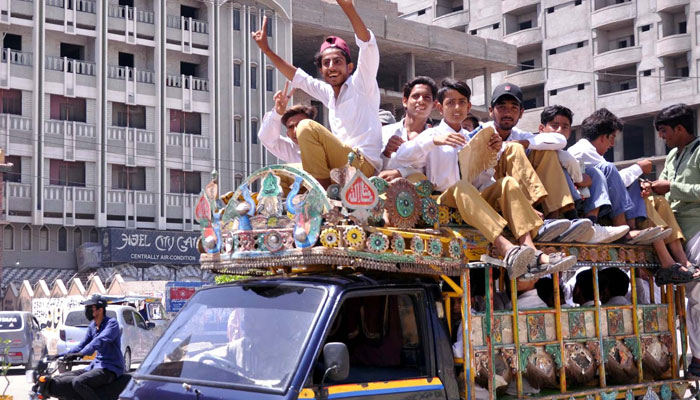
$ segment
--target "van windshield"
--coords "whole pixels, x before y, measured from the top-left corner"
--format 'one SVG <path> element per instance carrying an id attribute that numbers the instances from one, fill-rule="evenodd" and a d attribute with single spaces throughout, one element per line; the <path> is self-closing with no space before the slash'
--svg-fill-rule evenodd
<path id="1" fill-rule="evenodd" d="M 326 295 L 325 290 L 296 284 L 254 282 L 247 284 L 219 287 L 198 292 L 181 311 L 138 370 L 140 375 L 165 377 L 191 383 L 196 381 L 227 386 L 253 387 L 274 392 L 284 392 L 294 374 Z"/>
<path id="2" fill-rule="evenodd" d="M 65 326 L 82 327 L 88 327 L 90 323 L 87 319 L 85 315 L 85 310 L 76 310 L 68 313 L 65 320 Z M 111 318 L 116 318 L 116 313 L 109 309 L 106 313 L 107 316 Z"/>
<path id="3" fill-rule="evenodd" d="M 17 313 L 12 313 L 6 314 L 2 313 L 4 314 L 0 314 L 0 330 L 17 330 L 21 329 L 23 325 L 23 321 L 21 315 Z"/>

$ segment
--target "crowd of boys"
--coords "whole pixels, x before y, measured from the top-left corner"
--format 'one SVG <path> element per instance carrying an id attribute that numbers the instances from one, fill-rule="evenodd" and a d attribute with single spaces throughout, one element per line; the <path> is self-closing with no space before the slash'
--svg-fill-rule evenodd
<path id="1" fill-rule="evenodd" d="M 539 307 L 547 304 L 537 293 L 537 276 L 571 268 L 577 259 L 560 253 L 546 254 L 536 249 L 533 241 L 560 242 L 652 244 L 662 265 L 655 273 L 656 284 L 687 284 L 690 346 L 694 357 L 688 371 L 700 376 L 700 271 L 696 267 L 700 259 L 700 140 L 695 135 L 695 120 L 691 109 L 682 104 L 670 106 L 655 116 L 654 127 L 671 150 L 658 180 L 648 181 L 641 177 L 652 172 L 652 163 L 645 159 L 621 171 L 604 157 L 624 128 L 622 121 L 606 109 L 599 109 L 582 121 L 582 138 L 566 150 L 573 120 L 572 111 L 561 105 L 547 107 L 542 111 L 538 132 L 527 132 L 516 127 L 524 112 L 522 90 L 507 82 L 495 87 L 489 106 L 491 121 L 482 123 L 470 113 L 471 88 L 464 82 L 447 78 L 438 86 L 430 77 L 418 76 L 407 83 L 403 91 L 404 117 L 397 123 L 389 112 L 379 110 L 380 93 L 376 78 L 380 60 L 376 39 L 357 13 L 351 0 L 336 0 L 352 24 L 360 54 L 354 64 L 348 44 L 340 37 L 330 36 L 324 40 L 315 59 L 321 79 L 314 78 L 275 54 L 267 44 L 266 20 L 253 37 L 264 54 L 291 83 L 275 95 L 275 108 L 265 115 L 259 137 L 265 148 L 285 163 L 298 163 L 325 187 L 331 185 L 330 170 L 347 165 L 349 152 L 356 154 L 352 165 L 368 176 L 377 175 L 389 181 L 402 177 L 412 182 L 428 179 L 435 185 L 438 203 L 457 209 L 465 223 L 479 230 L 502 256 L 508 276 L 518 279 L 518 307 Z M 498 162 L 470 182 L 460 176 L 459 152 L 479 131 L 491 127 L 486 150 L 498 154 Z M 627 274 L 617 269 L 600 270 L 601 282 L 601 299 L 604 304 L 624 304 L 629 282 Z M 287 106 L 292 95 L 298 88 L 323 103 L 328 110 L 329 129 L 315 121 L 316 109 L 305 105 Z M 582 306 L 591 305 L 591 271 L 586 269 L 572 279 L 571 302 Z M 438 124 L 429 119 L 435 108 L 443 118 Z M 640 290 L 652 291 L 646 280 L 640 280 Z M 513 243 L 504 234 L 506 227 L 515 239 Z"/>

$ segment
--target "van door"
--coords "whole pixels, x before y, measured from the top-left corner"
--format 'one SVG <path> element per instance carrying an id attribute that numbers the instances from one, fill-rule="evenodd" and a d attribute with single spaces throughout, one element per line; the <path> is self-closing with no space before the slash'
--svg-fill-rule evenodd
<path id="1" fill-rule="evenodd" d="M 139 360 L 143 360 L 152 346 L 153 342 L 152 335 L 148 329 L 146 323 L 142 317 L 138 312 L 133 312 L 133 316 L 136 324 L 136 328 L 139 339 L 138 344 L 139 342 L 138 348 Z"/>
<path id="2" fill-rule="evenodd" d="M 42 333 L 37 320 L 32 316 L 30 316 L 31 329 L 32 333 L 32 345 L 34 349 L 35 359 L 38 360 L 44 355 L 43 351 L 46 346 L 45 338 Z"/>
<path id="3" fill-rule="evenodd" d="M 384 290 L 350 295 L 344 299 L 334 318 L 325 342 L 341 342 L 346 344 L 349 353 L 350 371 L 346 379 L 339 382 L 326 382 L 325 389 L 329 398 L 358 399 L 415 399 L 446 399 L 444 385 L 437 374 L 432 339 L 425 311 L 425 293 L 420 289 L 388 292 Z M 309 386 L 301 391 L 299 399 L 319 398 L 319 384 L 323 375 L 323 355 L 321 351 Z"/>
<path id="4" fill-rule="evenodd" d="M 122 346 L 124 349 L 129 348 L 131 353 L 131 359 L 134 360 L 140 359 L 137 353 L 138 344 L 139 338 L 138 333 L 136 330 L 135 322 L 132 311 L 127 308 L 121 309 L 122 317 L 124 322 L 122 328 Z"/>

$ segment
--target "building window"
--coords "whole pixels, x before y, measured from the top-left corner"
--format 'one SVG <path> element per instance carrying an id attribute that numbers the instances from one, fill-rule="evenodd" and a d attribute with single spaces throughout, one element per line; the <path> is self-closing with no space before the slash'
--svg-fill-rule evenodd
<path id="1" fill-rule="evenodd" d="M 239 9 L 234 9 L 233 12 L 233 27 L 235 31 L 240 31 L 241 29 L 240 24 L 241 18 L 241 14 Z"/>
<path id="2" fill-rule="evenodd" d="M 679 34 L 683 34 L 687 33 L 687 21 L 683 21 L 678 23 L 678 32 Z"/>
<path id="3" fill-rule="evenodd" d="M 243 176 L 239 174 L 236 174 L 234 180 L 234 184 L 236 189 L 242 184 L 243 180 Z"/>
<path id="4" fill-rule="evenodd" d="M 651 24 L 649 24 L 642 26 L 641 29 L 642 32 L 646 32 L 650 30 L 651 28 Z"/>
<path id="5" fill-rule="evenodd" d="M 256 120 L 251 120 L 251 140 L 252 144 L 258 144 L 258 121 Z"/>
<path id="6" fill-rule="evenodd" d="M 21 161 L 21 157 L 17 156 L 5 156 L 5 162 L 10 164 L 11 162 L 12 166 L 9 172 L 5 172 L 3 177 L 5 181 L 17 183 L 21 183 L 21 166 L 22 162 Z"/>
<path id="7" fill-rule="evenodd" d="M 645 76 L 651 76 L 652 72 L 652 70 L 644 70 L 643 72 L 642 70 L 642 75 Z"/>
<path id="8" fill-rule="evenodd" d="M 64 227 L 60 227 L 58 231 L 58 251 L 64 252 L 67 251 L 67 232 L 65 228 Z"/>
<path id="9" fill-rule="evenodd" d="M 78 227 L 76 227 L 73 232 L 73 240 L 74 248 L 77 249 L 82 243 L 82 230 Z"/>
<path id="10" fill-rule="evenodd" d="M 250 15 L 250 31 L 252 32 L 256 32 L 257 30 L 257 15 L 252 13 Z"/>
<path id="11" fill-rule="evenodd" d="M 250 85 L 251 89 L 257 89 L 257 66 L 252 65 L 250 71 Z"/>
<path id="12" fill-rule="evenodd" d="M 575 3 L 574 1 L 575 6 L 578 6 L 582 4 L 582 0 L 575 0 Z"/>
<path id="13" fill-rule="evenodd" d="M 86 99 L 82 98 L 70 98 L 58 95 L 53 95 L 52 93 L 50 100 L 50 119 L 55 120 L 61 120 L 81 122 L 86 122 Z"/>
<path id="14" fill-rule="evenodd" d="M 201 174 L 198 172 L 190 172 L 171 169 L 170 172 L 170 193 L 177 193 L 198 194 L 201 190 Z"/>
<path id="15" fill-rule="evenodd" d="M 272 24 L 273 19 L 272 17 L 270 18 L 268 18 L 268 23 L 266 29 L 266 34 L 268 37 L 272 37 L 273 35 L 273 22 Z"/>
<path id="16" fill-rule="evenodd" d="M 554 13 L 555 9 L 554 7 L 550 7 L 547 9 L 547 13 L 549 14 Z"/>
<path id="17" fill-rule="evenodd" d="M 496 23 L 492 25 L 492 27 L 494 30 L 499 29 L 500 25 L 500 23 Z"/>
<path id="18" fill-rule="evenodd" d="M 556 88 L 555 90 L 551 90 L 550 92 L 550 96 L 556 96 L 558 92 L 557 92 Z"/>
<path id="19" fill-rule="evenodd" d="M 582 41 L 577 43 L 577 48 L 582 48 L 586 45 L 586 41 Z"/>
<path id="20" fill-rule="evenodd" d="M 31 251 L 32 249 L 32 233 L 31 228 L 29 225 L 25 225 L 22 229 L 21 241 L 22 241 L 21 245 L 23 251 Z"/>
<path id="21" fill-rule="evenodd" d="M 145 167 L 129 167 L 121 165 L 112 165 L 112 189 L 133 190 L 146 190 L 146 176 Z"/>
<path id="22" fill-rule="evenodd" d="M 423 10 L 419 10 L 417 13 L 418 16 L 425 15 L 426 13 L 426 9 L 421 9 Z"/>
<path id="23" fill-rule="evenodd" d="M 84 187 L 86 186 L 85 177 L 85 162 L 72 162 L 60 160 L 52 160 L 50 162 L 50 185 Z"/>
<path id="24" fill-rule="evenodd" d="M 473 30 L 471 30 L 470 33 L 472 35 L 477 35 L 477 30 L 475 29 Z"/>
<path id="25" fill-rule="evenodd" d="M 689 77 L 689 67 L 687 66 L 683 66 L 685 67 L 680 67 L 678 70 L 680 78 L 681 77 Z"/>
<path id="26" fill-rule="evenodd" d="M 519 30 L 531 29 L 532 27 L 532 21 L 530 20 L 528 21 L 524 21 L 520 23 L 519 24 Z"/>
<path id="27" fill-rule="evenodd" d="M 531 60 L 527 60 L 521 61 L 521 71 L 530 70 L 534 69 L 535 60 L 533 59 Z"/>
<path id="28" fill-rule="evenodd" d="M 585 89 L 585 84 L 581 83 L 583 84 L 578 84 L 577 89 L 580 91 Z"/>
<path id="29" fill-rule="evenodd" d="M 127 104 L 112 102 L 112 122 L 113 126 L 122 127 L 128 127 L 140 129 L 146 129 L 146 111 L 145 106 L 125 105 Z"/>
<path id="30" fill-rule="evenodd" d="M 266 91 L 271 92 L 274 90 L 274 73 L 273 69 L 269 68 L 267 69 L 266 70 Z"/>
<path id="31" fill-rule="evenodd" d="M 42 251 L 48 251 L 49 249 L 49 231 L 47 227 L 46 226 L 42 226 L 39 233 L 39 239 L 40 241 L 39 246 L 39 250 Z"/>
<path id="32" fill-rule="evenodd" d="M 234 86 L 239 87 L 241 86 L 241 64 L 235 62 L 234 67 Z"/>
<path id="33" fill-rule="evenodd" d="M 0 110 L 3 114 L 7 114 L 22 115 L 22 91 L 14 89 L 0 89 Z"/>
<path id="34" fill-rule="evenodd" d="M 3 249 L 11 251 L 14 250 L 14 230 L 12 226 L 7 224 L 3 230 Z"/>
<path id="35" fill-rule="evenodd" d="M 183 5 L 180 6 L 181 10 L 181 16 L 187 18 L 197 19 L 198 10 L 199 9 L 194 7 Z"/>
<path id="36" fill-rule="evenodd" d="M 627 82 L 622 82 L 620 85 L 620 91 L 630 90 L 630 84 Z"/>
<path id="37" fill-rule="evenodd" d="M 523 109 L 527 110 L 529 109 L 536 108 L 537 106 L 537 102 L 536 98 L 532 98 L 528 99 L 524 99 L 523 102 Z"/>
<path id="38" fill-rule="evenodd" d="M 90 232 L 89 239 L 91 243 L 96 243 L 99 241 L 99 237 L 98 232 L 96 228 L 92 228 Z"/>
<path id="39" fill-rule="evenodd" d="M 8 33 L 7 32 L 4 36 L 3 43 L 3 47 L 17 51 L 22 51 L 22 44 L 21 40 L 23 38 L 19 35 L 12 34 Z"/>
<path id="40" fill-rule="evenodd" d="M 202 126 L 201 118 L 201 114 L 196 112 L 186 112 L 174 109 L 170 109 L 170 133 L 184 133 L 200 135 L 202 134 L 201 124 Z"/>
<path id="41" fill-rule="evenodd" d="M 549 49 L 548 52 L 549 55 L 553 55 L 557 54 L 557 49 L 555 48 L 551 49 Z"/>
<path id="42" fill-rule="evenodd" d="M 235 118 L 234 121 L 234 141 L 237 142 L 241 142 L 241 119 L 239 118 Z"/>

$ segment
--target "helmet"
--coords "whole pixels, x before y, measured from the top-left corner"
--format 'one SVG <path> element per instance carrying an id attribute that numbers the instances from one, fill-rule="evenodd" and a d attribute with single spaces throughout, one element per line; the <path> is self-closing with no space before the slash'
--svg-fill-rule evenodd
<path id="1" fill-rule="evenodd" d="M 99 294 L 93 294 L 90 298 L 82 302 L 81 304 L 85 306 L 90 306 L 94 305 L 98 307 L 99 308 L 106 308 L 107 306 L 107 301 L 104 297 Z"/>

